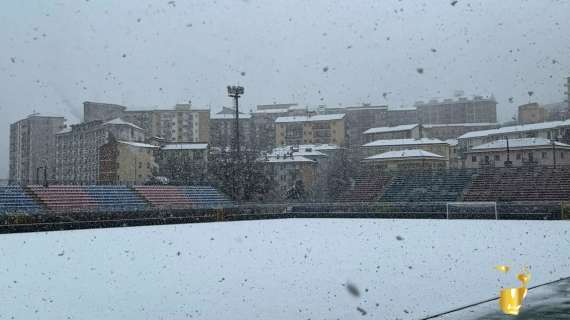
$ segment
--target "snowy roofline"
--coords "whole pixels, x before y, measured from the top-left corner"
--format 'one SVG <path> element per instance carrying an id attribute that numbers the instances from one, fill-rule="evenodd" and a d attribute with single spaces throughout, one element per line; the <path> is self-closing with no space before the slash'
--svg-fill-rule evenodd
<path id="1" fill-rule="evenodd" d="M 293 154 L 292 156 L 282 155 L 277 156 L 269 155 L 268 154 L 267 158 L 263 157 L 259 159 L 261 161 L 271 163 L 285 163 L 289 162 L 289 163 L 293 162 L 312 163 L 316 163 L 315 161 L 310 159 L 303 156 Z"/>
<path id="2" fill-rule="evenodd" d="M 499 126 L 499 123 L 454 123 L 452 124 L 423 124 L 422 126 L 426 128 L 449 127 L 467 127 L 486 126 Z"/>
<path id="3" fill-rule="evenodd" d="M 222 120 L 235 119 L 235 114 L 211 114 L 210 117 L 210 119 L 218 120 Z M 239 113 L 239 119 L 250 119 L 251 117 L 251 115 L 249 114 Z"/>
<path id="4" fill-rule="evenodd" d="M 208 143 L 168 143 L 170 144 L 166 144 L 161 147 L 162 150 L 203 150 L 208 148 Z"/>
<path id="5" fill-rule="evenodd" d="M 379 154 L 365 158 L 364 160 L 371 161 L 378 161 L 401 160 L 414 160 L 419 159 L 442 160 L 446 160 L 443 156 L 420 149 L 405 149 L 407 150 L 390 151 Z"/>
<path id="6" fill-rule="evenodd" d="M 306 122 L 323 121 L 340 120 L 344 118 L 345 114 L 323 114 L 325 115 L 303 116 L 292 116 L 278 117 L 275 121 L 275 123 L 280 123 L 301 122 Z"/>
<path id="7" fill-rule="evenodd" d="M 466 133 L 457 139 L 465 139 L 483 137 L 495 135 L 506 134 L 511 133 L 532 131 L 550 129 L 555 129 L 561 127 L 570 126 L 570 120 L 563 121 L 555 121 L 539 123 L 522 125 L 510 126 L 495 129 L 476 131 Z"/>
<path id="8" fill-rule="evenodd" d="M 552 148 L 552 141 L 547 139 L 541 138 L 523 138 L 519 139 L 509 139 L 509 149 L 535 149 Z M 474 147 L 468 152 L 484 152 L 492 150 L 507 150 L 507 140 L 503 139 L 500 139 Z M 555 147 L 566 149 L 570 149 L 570 145 L 558 142 L 555 142 Z"/>
<path id="9" fill-rule="evenodd" d="M 379 127 L 371 128 L 363 132 L 363 134 L 371 134 L 382 133 L 395 132 L 412 130 L 418 126 L 418 124 L 408 124 L 406 125 L 401 125 L 389 127 Z"/>
<path id="10" fill-rule="evenodd" d="M 372 141 L 361 146 L 364 147 L 371 147 L 386 146 L 409 145 L 416 145 L 439 144 L 448 144 L 442 140 L 431 138 L 422 138 L 420 139 L 387 139 Z"/>
<path id="11" fill-rule="evenodd" d="M 117 118 L 113 119 L 102 124 L 105 125 L 126 125 L 141 130 L 145 130 L 140 127 L 133 124 L 125 121 L 120 118 Z"/>
<path id="12" fill-rule="evenodd" d="M 158 146 L 144 143 L 128 141 L 118 140 L 117 142 L 119 143 L 128 145 L 136 147 L 149 148 L 159 148 Z"/>

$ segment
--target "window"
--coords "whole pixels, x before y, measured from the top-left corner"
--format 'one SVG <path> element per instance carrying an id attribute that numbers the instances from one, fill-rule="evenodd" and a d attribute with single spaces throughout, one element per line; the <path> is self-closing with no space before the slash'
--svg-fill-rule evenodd
<path id="1" fill-rule="evenodd" d="M 472 156 L 472 162 L 477 162 L 477 157 L 476 156 Z"/>
<path id="2" fill-rule="evenodd" d="M 560 158 L 563 159 L 564 159 L 564 151 L 561 151 L 560 154 Z"/>
<path id="3" fill-rule="evenodd" d="M 544 150 L 541 154 L 542 159 L 547 159 L 547 152 L 544 152 Z"/>
<path id="4" fill-rule="evenodd" d="M 516 159 L 519 160 L 521 160 L 522 156 L 521 157 L 521 153 L 517 153 L 516 155 Z"/>
<path id="5" fill-rule="evenodd" d="M 500 161 L 500 157 L 501 158 L 499 154 L 497 154 L 494 156 L 494 160 L 496 161 Z"/>

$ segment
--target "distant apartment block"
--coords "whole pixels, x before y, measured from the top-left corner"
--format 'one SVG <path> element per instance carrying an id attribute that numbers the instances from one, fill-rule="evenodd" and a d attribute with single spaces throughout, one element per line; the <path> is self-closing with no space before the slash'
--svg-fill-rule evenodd
<path id="1" fill-rule="evenodd" d="M 104 103 L 84 102 L 85 121 L 89 121 L 98 120 L 107 121 L 111 119 L 119 118 L 143 128 L 147 137 L 159 137 L 164 139 L 168 142 L 207 142 L 209 138 L 209 108 L 199 108 L 193 107 L 190 103 L 186 104 L 178 104 L 169 110 L 156 109 L 154 110 L 128 110 L 123 106 L 108 104 Z"/>
<path id="2" fill-rule="evenodd" d="M 111 136 L 116 140 L 136 142 L 144 142 L 145 138 L 145 132 L 142 128 L 118 118 L 105 122 L 98 120 L 74 125 L 61 132 L 56 135 L 56 180 L 61 183 L 96 183 L 100 172 L 99 162 L 100 158 L 99 148 L 108 143 Z"/>
<path id="3" fill-rule="evenodd" d="M 327 144 L 344 145 L 346 139 L 345 120 L 344 122 L 345 114 L 323 114 L 325 115 L 302 116 L 292 116 L 280 117 L 275 120 L 276 132 L 276 145 L 280 146 L 285 145 L 316 144 Z"/>
<path id="4" fill-rule="evenodd" d="M 211 148 L 230 149 L 235 147 L 236 136 L 235 125 L 236 127 L 235 109 L 223 107 L 222 111 L 210 116 L 210 135 L 209 140 Z M 253 135 L 254 131 L 252 125 L 252 117 L 251 115 L 239 112 L 240 148 L 244 149 L 247 148 L 251 149 L 255 143 Z"/>
<path id="5" fill-rule="evenodd" d="M 142 184 L 151 180 L 158 169 L 157 167 L 156 158 L 159 147 L 154 145 L 138 142 L 133 142 L 117 140 L 113 139 L 99 148 L 99 170 L 98 183 L 107 184 L 123 184 L 127 183 Z"/>
<path id="6" fill-rule="evenodd" d="M 536 123 L 545 122 L 547 118 L 547 112 L 545 108 L 541 106 L 537 103 L 528 103 L 530 104 L 525 104 L 518 107 L 518 120 L 519 124 L 529 124 Z"/>
<path id="7" fill-rule="evenodd" d="M 326 108 L 326 114 L 345 114 L 345 119 L 347 142 L 348 146 L 357 148 L 366 142 L 362 133 L 369 128 L 387 125 L 388 111 L 388 107 L 383 105 L 375 106 L 368 104 L 363 104 L 359 106 L 355 106 Z"/>
<path id="8" fill-rule="evenodd" d="M 442 124 L 465 123 L 497 123 L 496 107 L 497 103 L 493 97 L 487 98 L 480 96 L 475 96 L 471 99 L 464 97 L 459 97 L 455 99 L 431 100 L 428 102 L 417 101 L 415 105 L 417 112 L 419 122 L 423 124 Z"/>
<path id="9" fill-rule="evenodd" d="M 65 121 L 64 117 L 56 117 L 48 116 L 32 115 L 10 125 L 9 167 L 9 177 L 10 183 L 34 183 L 37 178 L 38 167 L 47 167 L 47 179 L 53 179 L 55 175 L 56 141 L 56 133 L 63 129 Z M 43 179 L 43 169 L 41 176 Z"/>

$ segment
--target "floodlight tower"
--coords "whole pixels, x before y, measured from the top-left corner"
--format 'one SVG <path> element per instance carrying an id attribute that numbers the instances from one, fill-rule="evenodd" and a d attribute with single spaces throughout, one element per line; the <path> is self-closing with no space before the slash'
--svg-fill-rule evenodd
<path id="1" fill-rule="evenodd" d="M 239 124 L 239 100 L 240 96 L 244 94 L 244 87 L 240 86 L 227 86 L 228 96 L 234 99 L 235 107 L 235 142 L 236 140 L 235 146 L 236 156 L 239 160 L 240 147 Z"/>

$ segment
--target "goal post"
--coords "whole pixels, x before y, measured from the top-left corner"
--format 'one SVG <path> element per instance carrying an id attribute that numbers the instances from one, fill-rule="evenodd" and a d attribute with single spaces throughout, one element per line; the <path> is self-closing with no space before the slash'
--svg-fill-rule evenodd
<path id="1" fill-rule="evenodd" d="M 454 214 L 458 218 L 465 218 L 470 216 L 485 217 L 491 217 L 498 221 L 497 202 L 447 202 L 446 205 L 446 218 L 448 219 L 453 218 Z"/>

